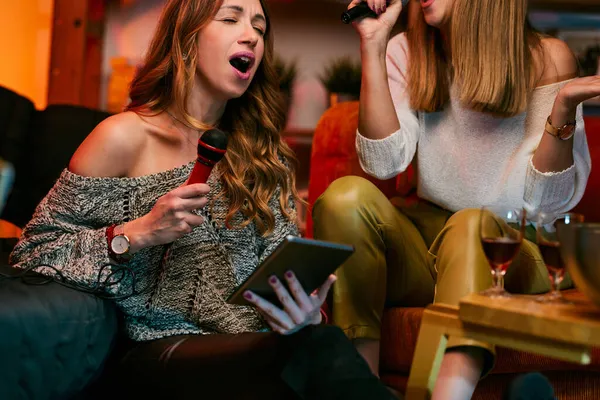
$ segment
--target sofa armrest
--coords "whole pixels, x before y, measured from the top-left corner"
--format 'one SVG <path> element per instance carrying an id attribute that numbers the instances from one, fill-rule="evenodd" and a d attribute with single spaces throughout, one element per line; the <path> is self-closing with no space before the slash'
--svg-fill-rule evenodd
<path id="1" fill-rule="evenodd" d="M 117 310 L 113 303 L 63 286 L 53 282 L 41 285 L 26 284 L 22 279 L 6 279 L 7 274 L 14 276 L 22 272 L 7 265 L 8 253 L 3 245 L 0 262 L 0 399 L 21 398 L 69 398 L 86 387 L 101 373 L 104 363 L 113 347 L 117 336 L 118 326 Z"/>
<path id="2" fill-rule="evenodd" d="M 15 225 L 7 221 L 0 219 L 0 239 L 13 238 L 17 238 L 21 237 L 22 229 Z"/>

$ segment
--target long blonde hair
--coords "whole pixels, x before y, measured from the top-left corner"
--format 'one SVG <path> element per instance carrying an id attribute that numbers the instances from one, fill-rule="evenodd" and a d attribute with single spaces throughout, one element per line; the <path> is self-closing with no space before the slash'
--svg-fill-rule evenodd
<path id="1" fill-rule="evenodd" d="M 222 174 L 223 192 L 218 195 L 229 199 L 229 209 L 225 221 L 228 227 L 232 218 L 239 210 L 245 218 L 242 227 L 254 222 L 261 233 L 266 236 L 274 230 L 275 216 L 268 203 L 279 187 L 281 189 L 278 201 L 285 217 L 291 221 L 296 217 L 291 203 L 299 199 L 295 183 L 295 173 L 297 161 L 293 152 L 280 136 L 285 121 L 273 58 L 273 40 L 268 11 L 264 0 L 260 0 L 267 22 L 267 28 L 264 35 L 265 49 L 263 58 L 247 91 L 239 98 L 228 102 L 218 127 L 229 134 L 228 152 L 220 163 Z M 194 82 L 199 55 L 197 51 L 197 39 L 202 29 L 209 23 L 220 8 L 223 1 L 199 0 L 169 0 L 164 9 L 144 62 L 132 82 L 130 90 L 131 103 L 126 109 L 140 113 L 150 112 L 157 114 L 173 106 L 188 124 L 200 130 L 214 128 L 195 119 L 189 114 L 187 101 Z"/>
<path id="2" fill-rule="evenodd" d="M 535 88 L 538 74 L 534 60 L 534 52 L 541 48 L 541 38 L 527 21 L 527 0 L 455 0 L 451 21 L 449 43 L 452 54 L 447 55 L 440 30 L 426 24 L 420 5 L 414 2 L 411 6 L 407 32 L 411 61 L 408 67 L 408 87 L 412 108 L 428 112 L 438 111 L 449 101 L 451 84 L 455 85 L 461 104 L 472 110 L 507 117 L 517 115 L 526 109 L 529 94 Z"/>

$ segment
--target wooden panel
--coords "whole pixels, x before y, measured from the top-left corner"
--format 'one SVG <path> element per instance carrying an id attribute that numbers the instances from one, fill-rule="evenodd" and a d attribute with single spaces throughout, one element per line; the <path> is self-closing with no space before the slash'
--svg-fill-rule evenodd
<path id="1" fill-rule="evenodd" d="M 80 89 L 81 97 L 80 105 L 90 108 L 98 108 L 100 99 L 100 90 L 102 71 L 103 40 L 105 21 L 105 0 L 88 0 L 88 20 L 86 25 L 85 40 L 85 47 L 83 65 L 83 81 Z"/>
<path id="2" fill-rule="evenodd" d="M 542 10 L 572 12 L 600 12 L 600 0 L 575 0 L 571 1 L 565 0 L 530 0 L 530 9 L 535 10 Z"/>
<path id="3" fill-rule="evenodd" d="M 85 35 L 88 7 L 88 2 L 80 0 L 55 0 L 54 9 L 54 17 L 52 35 L 50 69 L 48 95 L 48 104 L 80 104 L 81 86 L 83 79 L 83 69 L 85 53 Z"/>
<path id="4" fill-rule="evenodd" d="M 600 4 L 599 0 L 575 0 L 571 1 L 565 0 L 530 0 L 530 6 L 535 9 L 558 10 L 575 12 L 592 11 L 600 11 Z M 309 3 L 317 3 L 322 4 L 322 0 L 268 0 L 268 3 L 272 6 L 276 6 L 279 4 L 284 4 L 289 6 L 293 6 L 298 4 L 305 6 Z M 142 0 L 109 0 L 122 6 L 129 6 Z M 344 7 L 348 4 L 339 0 L 327 0 L 326 3 L 340 7 Z"/>
<path id="5" fill-rule="evenodd" d="M 106 0 L 55 0 L 55 6 L 53 26 L 48 96 L 48 104 L 63 104 L 80 105 L 92 108 L 98 108 L 99 104 L 101 75 Z"/>

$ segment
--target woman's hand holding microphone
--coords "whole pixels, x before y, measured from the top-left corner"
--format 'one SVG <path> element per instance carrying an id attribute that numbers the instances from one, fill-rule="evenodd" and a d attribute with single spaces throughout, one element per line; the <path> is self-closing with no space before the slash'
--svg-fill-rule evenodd
<path id="1" fill-rule="evenodd" d="M 124 227 L 124 232 L 130 240 L 130 253 L 132 254 L 144 248 L 171 243 L 189 233 L 197 226 L 201 225 L 204 219 L 193 211 L 200 209 L 206 205 L 208 201 L 206 197 L 210 189 L 209 185 L 202 183 L 181 186 L 159 198 L 150 212 L 142 217 L 126 223 Z"/>
<path id="2" fill-rule="evenodd" d="M 354 21 L 353 25 L 359 34 L 362 42 L 375 42 L 385 45 L 398 18 L 403 8 L 403 2 L 399 0 L 367 0 L 366 2 L 371 10 L 379 16 L 376 18 L 364 18 Z M 364 0 L 353 0 L 347 8 L 350 9 L 360 4 Z"/>

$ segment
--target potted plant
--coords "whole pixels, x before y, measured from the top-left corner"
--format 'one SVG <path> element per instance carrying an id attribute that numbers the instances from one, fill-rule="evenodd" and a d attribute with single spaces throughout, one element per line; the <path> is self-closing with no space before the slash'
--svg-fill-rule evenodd
<path id="1" fill-rule="evenodd" d="M 297 63 L 295 60 L 286 62 L 279 56 L 275 56 L 274 67 L 279 80 L 279 87 L 282 97 L 283 107 L 285 111 L 287 122 L 287 119 L 292 98 L 293 86 L 294 81 L 297 75 Z"/>
<path id="2" fill-rule="evenodd" d="M 360 93 L 362 68 L 360 61 L 355 61 L 348 57 L 343 57 L 333 61 L 326 67 L 324 72 L 320 79 L 323 84 L 329 93 L 330 101 L 330 107 L 342 101 L 349 101 L 358 100 Z"/>
<path id="3" fill-rule="evenodd" d="M 600 44 L 597 44 L 586 49 L 585 53 L 579 59 L 580 64 L 583 71 L 584 76 L 592 76 L 600 73 L 600 67 L 599 63 L 600 59 Z"/>

